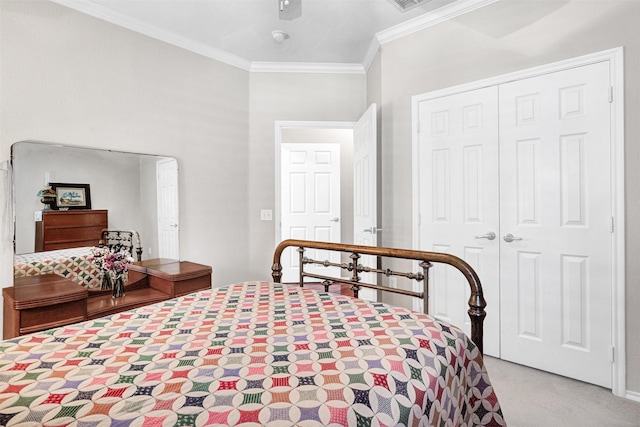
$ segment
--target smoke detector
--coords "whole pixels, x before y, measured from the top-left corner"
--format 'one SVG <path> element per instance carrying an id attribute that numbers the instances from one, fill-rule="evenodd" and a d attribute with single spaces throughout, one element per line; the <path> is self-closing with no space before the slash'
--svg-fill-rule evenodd
<path id="1" fill-rule="evenodd" d="M 285 39 L 289 38 L 289 36 L 285 31 L 281 30 L 275 30 L 273 31 L 272 32 L 272 36 L 274 41 L 279 43 L 284 41 Z"/>

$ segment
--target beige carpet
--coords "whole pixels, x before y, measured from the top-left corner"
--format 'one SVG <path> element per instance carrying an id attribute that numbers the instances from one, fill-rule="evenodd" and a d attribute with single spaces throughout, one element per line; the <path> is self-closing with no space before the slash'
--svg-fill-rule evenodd
<path id="1" fill-rule="evenodd" d="M 485 357 L 485 364 L 501 405 L 506 422 L 511 427 L 558 427 L 589 426 L 605 427 L 640 426 L 640 403 L 615 396 L 607 389 L 490 357 Z"/>

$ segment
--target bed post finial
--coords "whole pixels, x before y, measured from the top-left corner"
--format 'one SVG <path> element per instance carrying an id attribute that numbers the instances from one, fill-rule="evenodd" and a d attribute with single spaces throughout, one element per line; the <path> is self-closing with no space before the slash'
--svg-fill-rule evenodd
<path id="1" fill-rule="evenodd" d="M 471 321 L 471 339 L 478 347 L 480 354 L 484 354 L 483 341 L 483 323 L 486 316 L 486 312 L 484 309 L 486 306 L 486 302 L 481 294 L 472 294 L 469 303 L 470 308 L 467 311 Z"/>
<path id="2" fill-rule="evenodd" d="M 272 266 L 272 278 L 275 283 L 279 283 L 281 282 L 282 274 L 282 267 L 280 263 L 274 263 Z"/>
<path id="3" fill-rule="evenodd" d="M 272 268 L 272 278 L 275 283 L 281 283 L 282 277 L 282 271 L 281 256 L 284 249 L 288 246 L 286 241 L 279 243 L 274 252 Z"/>

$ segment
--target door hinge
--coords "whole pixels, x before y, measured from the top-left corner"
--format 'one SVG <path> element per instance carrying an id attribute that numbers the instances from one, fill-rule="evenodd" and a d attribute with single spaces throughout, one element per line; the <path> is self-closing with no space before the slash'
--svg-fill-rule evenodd
<path id="1" fill-rule="evenodd" d="M 613 362 L 615 361 L 615 347 L 612 346 L 611 348 L 610 361 Z"/>
<path id="2" fill-rule="evenodd" d="M 608 102 L 611 103 L 613 102 L 614 91 L 612 86 L 609 87 L 608 96 Z"/>
<path id="3" fill-rule="evenodd" d="M 614 231 L 614 217 L 610 217 L 609 222 L 609 227 L 610 233 L 613 233 Z"/>
<path id="4" fill-rule="evenodd" d="M 420 123 L 421 123 L 418 119 L 416 127 L 416 131 L 419 135 L 420 131 L 420 127 L 421 129 Z"/>

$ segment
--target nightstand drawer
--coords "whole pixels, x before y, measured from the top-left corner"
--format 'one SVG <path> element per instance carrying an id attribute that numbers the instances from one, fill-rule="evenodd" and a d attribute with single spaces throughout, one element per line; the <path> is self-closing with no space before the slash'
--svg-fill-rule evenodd
<path id="1" fill-rule="evenodd" d="M 86 288 L 66 278 L 53 274 L 15 278 L 13 287 L 3 288 L 4 307 L 3 337 L 6 339 L 30 333 L 79 322 L 86 319 L 86 304 L 88 293 Z"/>

